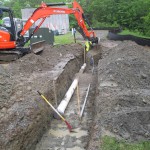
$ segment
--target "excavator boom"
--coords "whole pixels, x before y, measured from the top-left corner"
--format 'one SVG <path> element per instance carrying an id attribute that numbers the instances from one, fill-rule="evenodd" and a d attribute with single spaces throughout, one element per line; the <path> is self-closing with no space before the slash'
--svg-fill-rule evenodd
<path id="1" fill-rule="evenodd" d="M 42 24 L 46 18 L 52 15 L 63 14 L 73 14 L 75 17 L 77 21 L 79 26 L 82 30 L 84 34 L 84 38 L 85 37 L 90 41 L 93 43 L 98 43 L 98 39 L 95 34 L 93 30 L 89 31 L 88 30 L 85 24 L 85 16 L 82 7 L 74 0 L 73 4 L 73 8 L 67 8 L 51 7 L 50 4 L 45 4 L 47 3 L 42 2 L 40 7 L 35 10 L 32 15 L 28 20 L 21 31 L 20 32 L 18 36 L 21 38 L 17 40 L 22 42 L 18 43 L 19 45 L 24 46 L 25 43 L 21 40 L 20 39 L 22 39 L 24 35 L 38 19 L 42 19 L 38 26 L 37 26 L 33 32 L 29 37 L 29 39 L 25 42 L 27 42 L 38 29 Z"/>

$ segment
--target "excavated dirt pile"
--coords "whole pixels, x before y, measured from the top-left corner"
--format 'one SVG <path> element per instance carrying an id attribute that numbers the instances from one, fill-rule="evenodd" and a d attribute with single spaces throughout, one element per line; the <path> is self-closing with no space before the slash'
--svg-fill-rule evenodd
<path id="1" fill-rule="evenodd" d="M 29 54 L 14 62 L 7 64 L 0 64 L 0 130 L 0 149 L 3 150 L 12 150 L 35 149 L 35 146 L 38 140 L 46 129 L 46 128 L 50 127 L 50 120 L 52 117 L 52 110 L 42 101 L 40 97 L 37 93 L 38 90 L 44 94 L 51 102 L 51 103 L 55 105 L 54 98 L 56 94 L 57 96 L 58 103 L 64 95 L 71 83 L 74 75 L 80 68 L 82 64 L 83 56 L 83 47 L 78 44 L 71 44 L 73 45 L 58 46 L 56 47 L 46 46 L 45 50 L 40 54 L 42 55 Z M 56 90 L 54 90 L 54 85 Z"/>
<path id="2" fill-rule="evenodd" d="M 103 46 L 103 58 L 99 61 L 98 68 L 98 95 L 95 102 L 95 125 L 93 129 L 92 141 L 91 148 L 93 150 L 97 149 L 100 145 L 100 137 L 107 135 L 114 136 L 120 139 L 124 139 L 130 141 L 137 141 L 150 140 L 150 48 L 141 46 L 129 41 L 119 42 L 112 42 L 104 42 L 105 48 Z M 112 43 L 116 47 L 110 48 Z"/>

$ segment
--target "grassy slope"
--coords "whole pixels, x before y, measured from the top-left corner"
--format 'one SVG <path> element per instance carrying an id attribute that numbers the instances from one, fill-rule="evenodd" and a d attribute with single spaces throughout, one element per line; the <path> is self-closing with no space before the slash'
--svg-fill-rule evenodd
<path id="1" fill-rule="evenodd" d="M 72 32 L 69 32 L 66 34 L 53 37 L 55 38 L 55 44 L 69 44 L 74 43 L 74 38 L 72 34 L 70 33 Z"/>
<path id="2" fill-rule="evenodd" d="M 150 37 L 144 36 L 137 32 L 132 32 L 128 30 L 124 30 L 120 33 L 118 34 L 123 35 L 132 35 L 137 37 L 146 38 L 150 39 Z"/>
<path id="3" fill-rule="evenodd" d="M 102 139 L 102 141 L 101 146 L 102 150 L 150 150 L 150 142 L 148 141 L 136 143 L 128 143 L 124 141 L 119 141 L 112 137 L 106 136 L 105 135 Z"/>

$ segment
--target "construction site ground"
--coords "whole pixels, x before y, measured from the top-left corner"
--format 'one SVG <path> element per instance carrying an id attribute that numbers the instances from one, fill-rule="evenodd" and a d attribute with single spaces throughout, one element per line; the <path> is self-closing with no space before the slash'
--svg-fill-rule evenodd
<path id="1" fill-rule="evenodd" d="M 84 62 L 84 49 L 83 44 L 57 45 L 55 47 L 47 45 L 44 51 L 39 55 L 29 54 L 14 62 L 0 64 L 0 150 L 88 150 L 99 150 L 101 146 L 101 138 L 106 135 L 112 136 L 118 139 L 123 139 L 129 142 L 146 141 L 150 141 L 150 48 L 137 45 L 136 43 L 129 41 L 110 41 L 106 39 L 107 31 L 96 31 L 97 34 L 101 39 L 99 46 L 88 52 L 86 58 L 86 62 L 87 66 L 83 74 L 78 74 L 78 72 Z M 76 89 L 64 114 L 65 119 L 72 125 L 75 132 L 69 132 L 66 125 L 62 120 L 54 119 L 54 113 L 50 107 L 44 102 L 38 94 L 37 91 L 41 91 L 53 105 L 56 109 L 63 98 L 73 80 L 78 75 L 79 77 L 79 85 L 80 105 L 82 107 L 89 84 L 91 85 L 82 119 L 79 119 L 78 100 L 78 95 Z M 83 40 L 79 35 L 76 39 Z M 94 61 L 91 60 L 92 56 Z"/>

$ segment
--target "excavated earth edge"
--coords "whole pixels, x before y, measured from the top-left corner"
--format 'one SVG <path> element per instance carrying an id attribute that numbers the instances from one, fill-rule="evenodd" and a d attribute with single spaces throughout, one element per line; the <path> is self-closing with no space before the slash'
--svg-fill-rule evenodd
<path id="1" fill-rule="evenodd" d="M 150 48 L 137 45 L 133 42 L 127 41 L 121 42 L 107 41 L 103 41 L 102 44 L 106 46 L 102 48 L 102 58 L 99 62 L 98 67 L 98 81 L 97 96 L 95 100 L 95 114 L 92 132 L 91 139 L 88 150 L 96 150 L 100 148 L 102 142 L 101 138 L 106 135 L 115 137 L 118 139 L 123 139 L 129 142 L 146 141 L 150 141 L 150 78 Z"/>
<path id="2" fill-rule="evenodd" d="M 74 55 L 72 54 L 66 54 L 52 69 L 48 71 L 43 71 L 39 70 L 35 72 L 27 73 L 29 72 L 23 73 L 19 73 L 19 70 L 15 75 L 9 71 L 16 65 L 20 64 L 24 59 L 19 60 L 18 64 L 13 63 L 9 65 L 10 64 L 0 64 L 0 87 L 3 92 L 0 99 L 0 130 L 1 128 L 0 135 L 0 150 L 18 150 L 31 149 L 29 150 L 35 149 L 36 144 L 43 134 L 47 128 L 49 128 L 53 113 L 49 106 L 43 101 L 37 93 L 38 90 L 44 94 L 48 98 L 52 104 L 56 107 L 56 101 L 53 100 L 57 98 L 58 104 L 72 82 L 72 78 L 74 74 L 78 72 L 82 64 L 83 56 L 83 49 L 80 45 L 75 45 L 78 47 Z M 27 69 L 24 63 L 22 69 Z M 38 59 L 37 63 L 42 60 Z M 43 62 L 40 62 L 42 66 Z M 55 85 L 55 91 L 54 88 L 54 83 Z M 24 56 L 27 57 L 31 56 Z"/>

